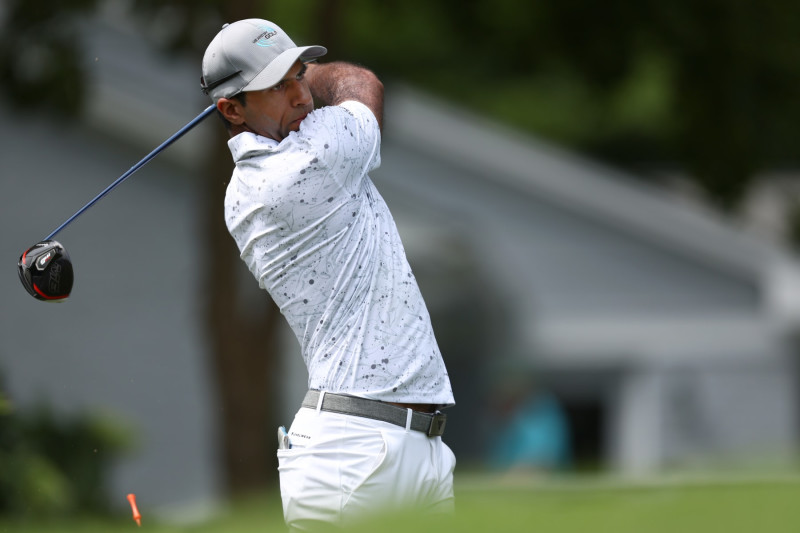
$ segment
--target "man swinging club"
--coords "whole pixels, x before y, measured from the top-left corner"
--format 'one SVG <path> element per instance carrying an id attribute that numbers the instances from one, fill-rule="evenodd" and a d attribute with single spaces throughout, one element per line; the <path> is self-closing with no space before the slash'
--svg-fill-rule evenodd
<path id="1" fill-rule="evenodd" d="M 296 46 L 281 28 L 267 20 L 249 19 L 225 25 L 209 44 L 202 61 L 202 86 L 226 124 L 235 168 L 226 192 L 224 216 L 228 228 L 251 272 L 279 307 L 299 340 L 309 376 L 309 389 L 278 452 L 281 493 L 285 519 L 292 531 L 312 530 L 321 525 L 344 526 L 374 510 L 409 506 L 431 512 L 448 512 L 452 509 L 454 456 L 441 439 L 446 419 L 439 409 L 454 405 L 450 382 L 420 290 L 410 268 L 392 216 L 367 173 L 379 167 L 384 86 L 376 76 L 365 68 L 342 62 L 319 64 L 310 62 L 328 52 L 323 46 Z"/>

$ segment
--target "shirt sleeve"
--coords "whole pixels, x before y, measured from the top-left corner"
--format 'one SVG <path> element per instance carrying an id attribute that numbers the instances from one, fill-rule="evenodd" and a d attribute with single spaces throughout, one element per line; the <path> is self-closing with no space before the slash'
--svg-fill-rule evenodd
<path id="1" fill-rule="evenodd" d="M 378 121 L 368 107 L 358 101 L 347 101 L 337 106 L 328 106 L 315 110 L 302 122 L 298 135 L 301 141 L 314 147 L 314 152 L 322 164 L 329 170 L 331 175 L 346 189 L 351 190 L 358 188 L 366 175 L 380 166 L 380 152 L 381 136 Z"/>

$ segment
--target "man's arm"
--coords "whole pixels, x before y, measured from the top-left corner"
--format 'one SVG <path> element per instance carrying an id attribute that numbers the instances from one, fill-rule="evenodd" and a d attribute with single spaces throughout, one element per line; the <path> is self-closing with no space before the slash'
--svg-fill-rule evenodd
<path id="1" fill-rule="evenodd" d="M 353 100 L 363 103 L 373 112 L 381 129 L 383 122 L 383 85 L 374 73 L 367 69 L 353 64 L 342 62 L 332 62 L 323 64 L 309 63 L 305 76 L 314 99 L 321 105 L 337 105 L 348 100 Z"/>

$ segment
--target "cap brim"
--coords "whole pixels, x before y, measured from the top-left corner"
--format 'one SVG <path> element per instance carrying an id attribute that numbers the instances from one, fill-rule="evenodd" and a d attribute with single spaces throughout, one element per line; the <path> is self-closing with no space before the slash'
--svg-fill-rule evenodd
<path id="1" fill-rule="evenodd" d="M 283 52 L 266 66 L 253 80 L 242 88 L 242 91 L 253 91 L 266 89 L 275 85 L 281 81 L 297 60 L 302 60 L 304 61 L 320 57 L 327 53 L 327 48 L 320 46 L 305 46 L 290 49 Z"/>

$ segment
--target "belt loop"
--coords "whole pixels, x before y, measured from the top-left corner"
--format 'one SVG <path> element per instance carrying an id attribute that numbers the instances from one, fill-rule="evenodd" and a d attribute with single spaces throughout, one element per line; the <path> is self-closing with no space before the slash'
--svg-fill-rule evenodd
<path id="1" fill-rule="evenodd" d="M 407 411 L 407 416 L 405 428 L 406 432 L 410 431 L 413 413 L 412 409 L 408 408 Z"/>
<path id="2" fill-rule="evenodd" d="M 327 391 L 320 391 L 318 399 L 317 404 L 316 410 L 318 415 L 319 415 L 322 409 L 324 399 L 326 392 Z"/>

